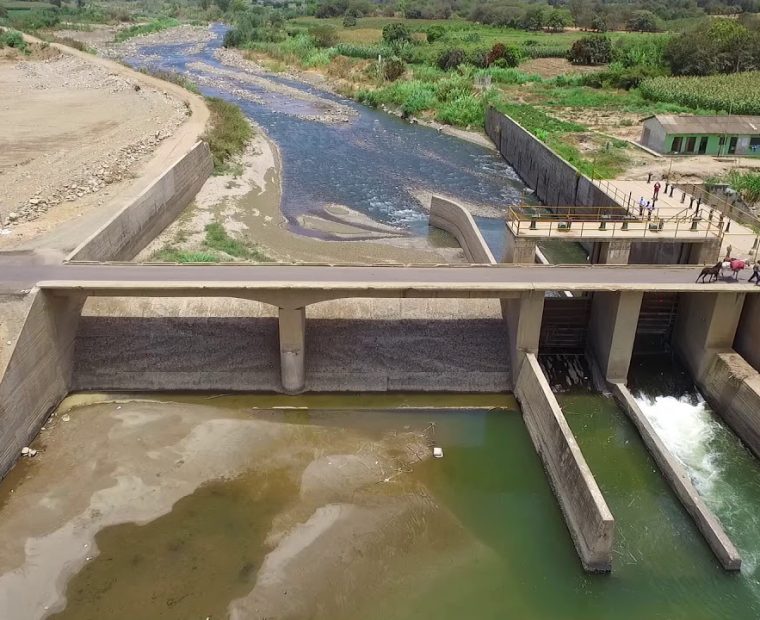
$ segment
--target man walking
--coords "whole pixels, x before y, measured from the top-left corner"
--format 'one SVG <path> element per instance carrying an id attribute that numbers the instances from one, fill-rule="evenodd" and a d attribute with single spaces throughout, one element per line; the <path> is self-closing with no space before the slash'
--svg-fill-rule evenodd
<path id="1" fill-rule="evenodd" d="M 750 276 L 748 282 L 755 280 L 756 285 L 760 285 L 760 260 L 757 260 L 753 266 L 753 272 Z"/>
<path id="2" fill-rule="evenodd" d="M 659 182 L 654 183 L 653 201 L 655 201 L 658 199 L 661 186 Z"/>
<path id="3" fill-rule="evenodd" d="M 639 217 L 642 218 L 643 216 L 643 212 L 646 205 L 646 204 L 645 200 L 643 196 L 641 196 L 639 202 L 638 200 L 639 213 Z"/>

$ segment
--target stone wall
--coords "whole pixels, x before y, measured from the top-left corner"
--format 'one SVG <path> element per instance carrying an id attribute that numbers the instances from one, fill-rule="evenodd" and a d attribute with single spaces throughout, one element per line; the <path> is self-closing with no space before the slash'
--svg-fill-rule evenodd
<path id="1" fill-rule="evenodd" d="M 209 148 L 205 142 L 198 141 L 192 149 L 177 161 L 160 177 L 142 192 L 139 196 L 72 252 L 68 259 L 82 261 L 98 261 L 131 260 L 167 226 L 176 219 L 193 199 L 211 173 L 213 164 Z"/>
<path id="2" fill-rule="evenodd" d="M 485 263 L 494 264 L 496 261 L 469 211 L 460 205 L 433 194 L 431 198 L 429 221 L 430 225 L 446 231 L 455 237 L 464 251 L 467 261 L 471 263 Z"/>
<path id="3" fill-rule="evenodd" d="M 69 392 L 72 364 L 73 344 L 83 300 L 76 297 L 57 298 L 42 291 L 35 291 L 26 319 L 4 373 L 0 379 L 0 479 L 6 474 L 20 455 L 22 449 L 36 436 L 48 415 Z"/>
<path id="4" fill-rule="evenodd" d="M 583 565 L 588 572 L 606 572 L 611 570 L 614 521 L 612 515 L 553 394 L 534 354 L 528 352 L 521 367 L 515 390 L 515 394 L 520 404 L 525 422 L 536 450 L 541 458 Z"/>
<path id="5" fill-rule="evenodd" d="M 537 198 L 549 207 L 556 206 L 617 207 L 613 200 L 569 163 L 510 118 L 492 108 L 487 109 L 485 126 L 487 134 L 497 147 L 500 153 L 515 170 L 525 183 L 535 191 Z"/>

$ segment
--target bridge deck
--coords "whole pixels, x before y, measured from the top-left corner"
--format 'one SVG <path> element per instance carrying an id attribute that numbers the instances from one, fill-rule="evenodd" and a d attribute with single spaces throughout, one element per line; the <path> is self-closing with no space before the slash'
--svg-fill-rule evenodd
<path id="1" fill-rule="evenodd" d="M 760 293 L 760 286 L 749 285 L 746 280 L 737 282 L 721 281 L 709 284 L 696 284 L 695 280 L 701 268 L 697 266 L 579 266 L 499 265 L 423 266 L 245 265 L 240 263 L 224 265 L 146 265 L 122 264 L 6 265 L 0 276 L 0 283 L 37 283 L 40 288 L 62 292 L 80 291 L 90 295 L 113 296 L 245 296 L 256 292 L 294 290 L 315 293 L 334 293 L 329 297 L 503 297 L 529 290 L 560 290 L 581 291 L 610 290 L 678 292 L 737 292 Z"/>

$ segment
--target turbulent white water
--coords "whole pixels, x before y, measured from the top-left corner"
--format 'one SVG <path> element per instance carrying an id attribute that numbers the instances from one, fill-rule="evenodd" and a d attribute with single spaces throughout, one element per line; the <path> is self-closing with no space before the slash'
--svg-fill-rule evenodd
<path id="1" fill-rule="evenodd" d="M 743 563 L 742 572 L 753 577 L 760 562 L 760 520 L 757 509 L 757 499 L 760 492 L 760 480 L 757 464 L 738 439 L 713 412 L 700 396 L 695 403 L 691 397 L 658 396 L 653 398 L 639 393 L 636 399 L 642 410 L 668 448 L 683 463 L 697 490 L 722 523 L 742 555 Z"/>

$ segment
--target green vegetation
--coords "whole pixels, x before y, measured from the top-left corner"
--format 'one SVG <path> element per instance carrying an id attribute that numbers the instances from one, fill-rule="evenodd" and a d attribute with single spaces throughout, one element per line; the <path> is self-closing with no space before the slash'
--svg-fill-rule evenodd
<path id="1" fill-rule="evenodd" d="M 232 171 L 232 160 L 236 157 L 242 155 L 253 134 L 251 126 L 240 109 L 235 105 L 217 98 L 206 98 L 211 113 L 210 127 L 202 137 L 209 145 L 213 159 L 215 174 L 221 174 Z"/>
<path id="2" fill-rule="evenodd" d="M 135 25 L 119 31 L 114 39 L 118 42 L 124 41 L 132 37 L 150 34 L 178 26 L 179 22 L 173 18 L 158 18 L 146 24 Z"/>
<path id="3" fill-rule="evenodd" d="M 231 237 L 220 222 L 212 222 L 205 227 L 205 236 L 203 242 L 203 250 L 182 250 L 168 245 L 152 255 L 151 260 L 161 262 L 190 263 L 205 263 L 224 262 L 237 259 L 259 262 L 266 262 L 271 259 L 254 244 Z"/>
<path id="4" fill-rule="evenodd" d="M 703 77 L 660 77 L 647 80 L 641 84 L 640 91 L 643 96 L 653 101 L 674 103 L 691 108 L 699 108 L 723 113 L 744 114 L 760 114 L 760 71 Z"/>
<path id="5" fill-rule="evenodd" d="M 751 205 L 760 201 L 760 173 L 756 172 L 743 172 L 735 170 L 728 173 L 727 181 L 732 188 L 738 192 L 744 201 Z"/>
<path id="6" fill-rule="evenodd" d="M 23 38 L 22 34 L 20 32 L 13 30 L 9 30 L 0 32 L 0 48 L 7 47 L 17 49 L 22 52 L 26 51 L 27 45 Z"/>

